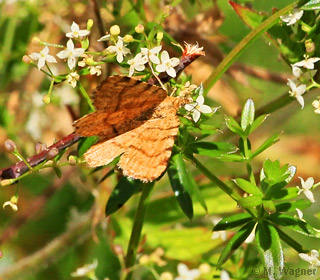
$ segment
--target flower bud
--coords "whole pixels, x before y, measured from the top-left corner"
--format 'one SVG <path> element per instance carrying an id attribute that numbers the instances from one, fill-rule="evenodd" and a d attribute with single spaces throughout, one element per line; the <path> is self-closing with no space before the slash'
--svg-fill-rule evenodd
<path id="1" fill-rule="evenodd" d="M 211 270 L 211 266 L 209 264 L 205 263 L 202 264 L 198 267 L 200 268 L 198 268 L 201 274 L 209 274 Z"/>
<path id="2" fill-rule="evenodd" d="M 135 28 L 135 32 L 140 34 L 141 33 L 145 32 L 144 31 L 144 26 L 142 24 L 138 24 Z"/>
<path id="3" fill-rule="evenodd" d="M 0 181 L 0 186 L 4 187 L 5 186 L 12 185 L 10 184 L 14 183 L 14 179 L 5 179 Z"/>
<path id="4" fill-rule="evenodd" d="M 36 45 L 40 45 L 41 41 L 39 38 L 40 37 L 33 37 L 32 40 L 32 44 Z"/>
<path id="5" fill-rule="evenodd" d="M 315 50 L 315 46 L 314 42 L 310 39 L 309 39 L 305 41 L 306 54 L 310 56 L 312 56 L 313 55 Z"/>
<path id="6" fill-rule="evenodd" d="M 130 35 L 125 35 L 123 39 L 124 42 L 126 43 L 130 43 L 134 41 L 134 38 Z"/>
<path id="7" fill-rule="evenodd" d="M 38 154 L 46 150 L 47 149 L 47 145 L 43 143 L 39 142 L 38 142 L 35 147 L 35 152 Z"/>
<path id="8" fill-rule="evenodd" d="M 58 155 L 59 152 L 57 148 L 56 149 L 55 147 L 51 149 L 48 153 L 46 157 L 49 161 L 50 160 L 54 159 L 54 157 Z"/>
<path id="9" fill-rule="evenodd" d="M 111 26 L 110 30 L 110 34 L 113 36 L 118 36 L 120 33 L 120 27 L 118 25 L 114 25 L 112 26 Z"/>
<path id="10" fill-rule="evenodd" d="M 88 19 L 87 24 L 87 30 L 90 30 L 92 27 L 94 23 L 92 19 Z"/>
<path id="11" fill-rule="evenodd" d="M 161 272 L 160 279 L 161 280 L 173 280 L 173 277 L 171 273 L 169 272 L 163 272 L 162 274 Z"/>
<path id="12" fill-rule="evenodd" d="M 158 32 L 156 37 L 157 41 L 161 41 L 163 38 L 163 32 Z"/>
<path id="13" fill-rule="evenodd" d="M 42 100 L 45 104 L 49 104 L 51 100 L 50 96 L 48 95 L 50 94 L 47 94 L 43 96 Z"/>
<path id="14" fill-rule="evenodd" d="M 29 64 L 33 61 L 32 60 L 28 55 L 24 55 L 22 59 L 23 62 L 27 64 Z"/>
<path id="15" fill-rule="evenodd" d="M 7 152 L 12 153 L 17 149 L 16 144 L 11 139 L 7 139 L 4 144 L 5 148 Z"/>
<path id="16" fill-rule="evenodd" d="M 163 8 L 163 11 L 164 17 L 168 17 L 170 14 L 170 10 L 173 8 L 171 6 L 167 5 Z"/>
<path id="17" fill-rule="evenodd" d="M 139 260 L 139 264 L 143 265 L 147 265 L 146 264 L 150 263 L 150 257 L 147 255 L 142 255 Z"/>
<path id="18" fill-rule="evenodd" d="M 73 166 L 77 164 L 78 162 L 78 158 L 76 156 L 72 155 L 71 154 L 68 158 L 68 160 L 69 164 Z"/>

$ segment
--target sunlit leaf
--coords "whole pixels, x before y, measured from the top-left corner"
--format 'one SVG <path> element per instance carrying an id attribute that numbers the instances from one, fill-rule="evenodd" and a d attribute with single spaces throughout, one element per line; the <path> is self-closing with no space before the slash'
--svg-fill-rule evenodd
<path id="1" fill-rule="evenodd" d="M 278 225 L 283 226 L 290 229 L 305 235 L 318 238 L 320 237 L 320 231 L 315 230 L 315 229 L 305 222 L 299 219 L 293 217 L 289 215 L 282 213 L 276 213 L 271 215 L 267 217 L 267 219 Z"/>
<path id="2" fill-rule="evenodd" d="M 248 127 L 252 125 L 254 120 L 255 111 L 254 104 L 252 100 L 253 99 L 248 99 L 246 102 L 242 111 L 241 118 L 241 127 L 243 131 L 246 131 Z"/>
<path id="3" fill-rule="evenodd" d="M 251 233 L 255 226 L 256 222 L 252 221 L 245 225 L 235 233 L 224 248 L 219 258 L 217 265 L 219 267 L 228 260 L 235 250 L 238 249 Z"/>
<path id="4" fill-rule="evenodd" d="M 271 146 L 278 142 L 280 139 L 278 138 L 281 133 L 277 133 L 275 134 L 269 138 L 263 143 L 252 153 L 251 158 L 253 158 L 255 157 L 264 151 Z"/>
<path id="5" fill-rule="evenodd" d="M 251 215 L 248 213 L 239 213 L 241 214 L 237 214 L 224 218 L 220 221 L 214 226 L 213 231 L 218 231 L 230 229 L 240 226 L 248 222 L 253 219 Z"/>
<path id="6" fill-rule="evenodd" d="M 202 155 L 204 155 L 212 157 L 218 157 L 225 154 L 229 154 L 233 153 L 237 151 L 237 147 L 230 143 L 218 142 L 194 142 L 186 147 L 186 149 L 188 149 L 194 153 Z"/>
<path id="7" fill-rule="evenodd" d="M 239 187 L 244 191 L 247 193 L 255 195 L 262 196 L 263 194 L 260 189 L 256 186 L 254 185 L 250 182 L 241 178 L 238 178 L 234 180 Z"/>
<path id="8" fill-rule="evenodd" d="M 280 240 L 279 236 L 276 229 L 271 225 L 264 223 L 258 223 L 256 230 L 256 241 L 257 247 L 261 254 L 269 279 L 280 279 L 282 276 L 281 272 L 284 266 L 284 258 L 283 251 Z"/>
<path id="9" fill-rule="evenodd" d="M 238 201 L 239 205 L 243 207 L 244 208 L 249 208 L 258 206 L 262 204 L 262 196 L 260 195 L 253 195 L 255 196 L 250 196 L 242 198 Z"/>

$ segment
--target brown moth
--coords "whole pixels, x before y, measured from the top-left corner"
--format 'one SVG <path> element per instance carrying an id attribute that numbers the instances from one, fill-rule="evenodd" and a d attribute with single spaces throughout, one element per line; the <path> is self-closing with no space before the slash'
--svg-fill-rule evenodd
<path id="1" fill-rule="evenodd" d="M 106 79 L 98 86 L 93 95 L 93 99 L 96 112 L 89 114 L 74 122 L 75 132 L 81 136 L 91 136 L 96 135 L 100 137 L 99 142 L 91 147 L 84 155 L 85 159 L 90 167 L 94 167 L 106 165 L 120 155 L 119 167 L 123 170 L 124 175 L 147 182 L 150 182 L 158 178 L 165 170 L 171 155 L 173 144 L 179 128 L 179 120 L 177 112 L 182 102 L 180 98 L 168 96 L 165 90 L 157 86 L 152 85 L 124 76 L 111 76 Z"/>

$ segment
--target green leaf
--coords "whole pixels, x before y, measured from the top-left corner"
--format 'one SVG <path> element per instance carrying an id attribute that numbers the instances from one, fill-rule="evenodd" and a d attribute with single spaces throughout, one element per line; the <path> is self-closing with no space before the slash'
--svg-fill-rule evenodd
<path id="1" fill-rule="evenodd" d="M 262 196 L 263 194 L 260 189 L 256 186 L 254 185 L 250 182 L 241 178 L 238 178 L 234 180 L 237 185 L 244 191 L 247 193 L 255 195 Z"/>
<path id="2" fill-rule="evenodd" d="M 219 131 L 217 128 L 217 127 L 211 125 L 200 123 L 198 126 L 190 125 L 187 126 L 187 130 L 192 136 L 197 137 L 197 139 L 201 138 L 201 139 L 211 135 Z M 183 119 L 185 118 L 180 118 Z"/>
<path id="3" fill-rule="evenodd" d="M 304 5 L 300 7 L 300 9 L 305 10 L 315 10 L 320 9 L 320 0 L 311 0 Z"/>
<path id="4" fill-rule="evenodd" d="M 173 191 L 183 212 L 192 220 L 193 214 L 193 206 L 191 197 L 189 193 L 186 189 L 188 187 L 189 189 L 193 182 L 191 181 L 181 154 L 177 154 L 171 157 L 168 170 L 168 174 Z"/>
<path id="5" fill-rule="evenodd" d="M 98 138 L 97 136 L 90 136 L 92 137 L 83 138 L 80 140 L 77 148 L 78 156 L 80 157 L 96 142 Z"/>
<path id="6" fill-rule="evenodd" d="M 280 134 L 281 133 L 277 133 L 275 134 L 269 138 L 252 153 L 251 158 L 253 158 L 255 157 L 271 146 L 278 142 L 281 139 L 278 139 L 278 138 Z"/>
<path id="7" fill-rule="evenodd" d="M 285 242 L 291 247 L 295 250 L 300 253 L 305 253 L 309 251 L 306 249 L 300 244 L 295 240 L 281 230 L 282 229 L 276 228 L 280 238 Z"/>
<path id="8" fill-rule="evenodd" d="M 291 166 L 287 164 L 280 168 L 280 162 L 277 160 L 273 162 L 269 159 L 264 162 L 263 167 L 260 178 L 262 182 L 263 181 L 269 184 L 269 185 L 273 185 L 277 183 L 285 181 L 290 177 L 292 176 L 291 170 Z"/>
<path id="9" fill-rule="evenodd" d="M 209 156 L 212 157 L 218 157 L 222 155 L 227 154 L 233 153 L 237 151 L 237 147 L 230 143 L 218 142 L 194 142 L 187 146 L 186 149 L 192 151 L 192 153 Z"/>
<path id="10" fill-rule="evenodd" d="M 274 202 L 271 200 L 263 200 L 263 206 L 267 213 L 268 212 L 269 214 L 274 213 L 276 212 L 276 208 Z"/>
<path id="11" fill-rule="evenodd" d="M 115 212 L 125 204 L 133 194 L 137 192 L 143 185 L 143 183 L 139 180 L 133 180 L 126 177 L 122 177 L 119 181 L 116 186 L 112 192 L 110 197 L 107 203 L 105 211 L 107 217 L 108 216 Z"/>
<path id="12" fill-rule="evenodd" d="M 256 118 L 251 126 L 249 130 L 249 134 L 250 134 L 256 129 L 266 120 L 269 115 L 263 114 L 265 115 L 262 115 Z"/>
<path id="13" fill-rule="evenodd" d="M 313 237 L 319 238 L 320 236 L 320 232 L 315 230 L 315 229 L 305 222 L 299 219 L 297 219 L 289 215 L 281 213 L 276 213 L 267 217 L 267 219 L 278 225 L 286 227 L 297 232 L 308 236 Z"/>
<path id="14" fill-rule="evenodd" d="M 60 168 L 58 167 L 53 167 L 54 170 L 58 178 L 61 178 L 62 177 L 62 173 Z"/>
<path id="15" fill-rule="evenodd" d="M 258 206 L 262 204 L 262 196 L 254 195 L 256 196 L 250 196 L 242 198 L 238 201 L 239 205 L 243 207 L 244 208 L 249 208 Z"/>
<path id="16" fill-rule="evenodd" d="M 245 162 L 248 160 L 242 157 L 244 156 L 233 154 L 225 154 L 218 157 L 218 159 L 222 161 L 233 162 Z"/>
<path id="17" fill-rule="evenodd" d="M 260 13 L 258 13 L 246 7 L 240 5 L 232 1 L 229 1 L 232 7 L 244 23 L 248 25 L 252 29 L 257 27 L 265 20 L 266 16 Z"/>
<path id="18" fill-rule="evenodd" d="M 238 230 L 226 245 L 221 254 L 218 261 L 217 266 L 218 268 L 223 264 L 226 262 L 236 249 L 238 249 L 251 233 L 254 228 L 256 223 L 255 221 L 251 221 L 245 225 L 239 230 Z"/>
<path id="19" fill-rule="evenodd" d="M 245 136 L 244 132 L 243 131 L 240 126 L 235 119 L 230 116 L 226 116 L 225 119 L 226 124 L 229 129 L 233 132 L 239 135 L 240 136 Z"/>
<path id="20" fill-rule="evenodd" d="M 309 208 L 312 204 L 309 200 L 301 199 L 299 200 L 292 202 L 285 202 L 277 203 L 276 206 L 276 211 L 279 212 L 295 212 L 297 207 L 299 210 Z"/>
<path id="21" fill-rule="evenodd" d="M 294 187 L 291 187 L 280 189 L 273 186 L 271 188 L 272 190 L 265 195 L 269 198 L 272 198 L 276 200 L 290 200 L 297 197 L 299 192 L 298 188 Z M 279 185 L 280 184 L 276 184 L 275 186 Z M 286 183 L 282 184 L 285 185 Z"/>
<path id="22" fill-rule="evenodd" d="M 221 220 L 214 226 L 213 231 L 218 231 L 230 229 L 240 226 L 248 222 L 253 219 L 251 215 L 248 213 L 239 213 L 241 214 L 237 214 L 224 218 Z"/>
<path id="23" fill-rule="evenodd" d="M 248 99 L 246 102 L 242 111 L 241 120 L 241 127 L 243 131 L 245 131 L 253 124 L 255 112 L 254 103 L 252 99 Z"/>
<path id="24" fill-rule="evenodd" d="M 280 279 L 282 276 L 281 272 L 282 272 L 284 265 L 284 257 L 282 248 L 279 236 L 277 230 L 271 225 L 264 223 L 258 223 L 256 230 L 256 239 L 257 247 L 262 256 L 265 268 L 268 274 L 269 279 Z"/>

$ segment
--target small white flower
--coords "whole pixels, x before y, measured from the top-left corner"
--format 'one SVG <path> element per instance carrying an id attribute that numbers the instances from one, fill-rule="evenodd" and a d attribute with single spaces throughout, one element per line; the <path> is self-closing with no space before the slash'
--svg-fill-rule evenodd
<path id="1" fill-rule="evenodd" d="M 38 60 L 38 64 L 37 66 L 39 70 L 44 66 L 46 62 L 51 63 L 57 63 L 56 59 L 51 55 L 49 55 L 49 49 L 47 46 L 42 50 L 41 49 L 40 53 L 33 53 L 28 56 L 30 56 L 32 60 Z"/>
<path id="2" fill-rule="evenodd" d="M 101 70 L 101 66 L 99 65 L 95 65 L 97 66 L 90 66 L 88 67 L 90 71 L 91 76 L 92 75 L 95 75 L 100 76 L 102 72 Z"/>
<path id="3" fill-rule="evenodd" d="M 309 200 L 313 203 L 315 202 L 313 193 L 312 192 L 310 189 L 312 188 L 314 184 L 314 180 L 313 177 L 309 177 L 305 182 L 303 178 L 299 177 L 301 181 L 301 188 L 297 187 L 299 191 L 298 194 L 302 193 L 302 191 L 307 198 Z"/>
<path id="4" fill-rule="evenodd" d="M 82 56 L 85 51 L 84 49 L 80 48 L 74 48 L 74 44 L 72 40 L 70 38 L 67 43 L 67 49 L 64 50 L 59 52 L 57 55 L 60 59 L 67 59 L 67 62 L 69 69 L 73 69 L 76 65 L 76 58 Z"/>
<path id="5" fill-rule="evenodd" d="M 291 66 L 295 67 L 293 66 L 298 67 L 302 67 L 308 69 L 314 69 L 314 64 L 320 60 L 320 58 L 316 57 L 309 58 L 308 56 L 305 56 L 305 59 L 296 63 Z"/>
<path id="6" fill-rule="evenodd" d="M 290 88 L 289 95 L 297 99 L 297 100 L 303 109 L 304 105 L 304 100 L 302 96 L 305 93 L 306 89 L 306 85 L 304 84 L 297 86 L 296 85 L 291 79 L 288 79 L 288 83 L 287 84 Z"/>
<path id="7" fill-rule="evenodd" d="M 68 75 L 67 76 L 67 82 L 74 88 L 76 87 L 77 81 L 78 81 L 80 77 L 78 73 L 76 72 L 72 72 Z"/>
<path id="8" fill-rule="evenodd" d="M 204 105 L 204 99 L 203 95 L 199 94 L 199 95 L 196 100 L 196 101 L 185 105 L 184 107 L 187 111 L 192 112 L 192 117 L 194 121 L 195 122 L 196 122 L 200 119 L 201 113 L 212 113 L 213 111 L 211 107 L 207 105 Z"/>
<path id="9" fill-rule="evenodd" d="M 161 64 L 157 65 L 156 67 L 156 71 L 161 72 L 165 72 L 170 76 L 174 78 L 175 76 L 176 78 L 176 72 L 174 68 L 175 67 L 179 64 L 180 60 L 179 59 L 174 57 L 172 58 L 170 58 L 168 53 L 167 51 L 163 51 L 161 54 Z"/>
<path id="10" fill-rule="evenodd" d="M 146 56 L 142 56 L 142 53 L 138 53 L 134 58 L 129 60 L 128 63 L 130 65 L 129 72 L 129 76 L 132 76 L 134 72 L 134 70 L 138 71 L 142 71 L 146 68 L 145 67 L 144 63 L 145 64 L 147 63 L 148 59 Z"/>
<path id="11" fill-rule="evenodd" d="M 98 260 L 96 259 L 95 258 L 92 264 L 87 264 L 82 267 L 78 268 L 75 272 L 71 273 L 72 278 L 73 277 L 77 277 L 90 276 L 94 275 L 94 272 L 98 265 Z"/>
<path id="12" fill-rule="evenodd" d="M 79 29 L 79 25 L 74 22 L 73 22 L 71 26 L 71 32 L 66 33 L 66 37 L 73 38 L 77 38 L 86 36 L 90 34 L 90 31 L 86 30 L 81 30 Z"/>
<path id="13" fill-rule="evenodd" d="M 319 100 L 315 100 L 312 102 L 312 106 L 316 109 L 313 111 L 317 114 L 320 114 L 320 101 Z"/>
<path id="14" fill-rule="evenodd" d="M 199 277 L 201 273 L 200 273 L 199 269 L 195 269 L 189 270 L 189 269 L 185 264 L 181 263 L 179 263 L 177 268 L 179 276 L 174 279 L 177 280 L 193 280 Z"/>
<path id="15" fill-rule="evenodd" d="M 292 65 L 291 64 L 292 68 L 292 72 L 295 77 L 298 78 L 302 75 L 303 72 L 302 71 L 298 66 Z"/>
<path id="16" fill-rule="evenodd" d="M 230 280 L 230 277 L 227 271 L 223 270 L 221 270 L 220 277 L 221 280 Z"/>
<path id="17" fill-rule="evenodd" d="M 125 56 L 130 53 L 130 50 L 127 48 L 125 46 L 122 39 L 120 38 L 119 38 L 115 46 L 109 46 L 107 49 L 107 51 L 111 53 L 115 53 L 116 55 L 116 59 L 120 64 L 123 60 L 124 56 Z"/>
<path id="18" fill-rule="evenodd" d="M 303 10 L 297 9 L 293 9 L 292 13 L 287 14 L 289 15 L 280 16 L 281 20 L 285 22 L 287 25 L 288 26 L 294 24 L 301 18 L 303 14 Z"/>
<path id="19" fill-rule="evenodd" d="M 302 220 L 303 220 L 303 213 L 300 209 L 296 208 L 296 211 L 299 219 Z"/>
<path id="20" fill-rule="evenodd" d="M 313 249 L 310 254 L 310 255 L 304 253 L 300 253 L 299 256 L 301 259 L 309 263 L 310 264 L 309 269 L 316 268 L 320 266 L 319 253 L 318 251 Z"/>
<path id="21" fill-rule="evenodd" d="M 141 51 L 142 55 L 146 56 L 152 63 L 156 64 L 160 64 L 160 58 L 159 60 L 158 55 L 161 50 L 162 46 L 159 46 L 155 47 L 150 50 L 147 48 L 141 48 Z"/>

